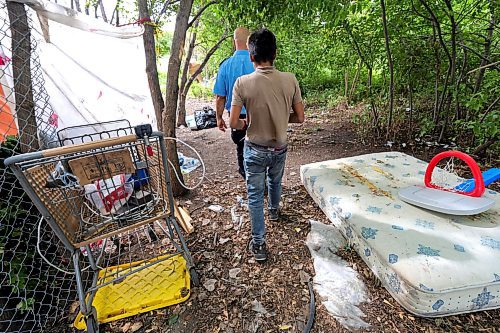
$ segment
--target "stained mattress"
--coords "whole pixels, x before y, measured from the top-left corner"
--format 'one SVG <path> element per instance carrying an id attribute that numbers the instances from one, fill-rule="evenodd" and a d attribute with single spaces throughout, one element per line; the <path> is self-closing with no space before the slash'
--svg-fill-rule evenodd
<path id="1" fill-rule="evenodd" d="M 301 166 L 301 179 L 308 192 L 332 222 L 343 234 L 393 297 L 412 314 L 427 317 L 436 317 L 500 307 L 500 217 L 499 206 L 500 196 L 497 192 L 487 189 L 484 195 L 495 199 L 495 206 L 486 212 L 473 216 L 453 216 L 427 210 L 405 203 L 398 198 L 398 189 L 412 185 L 423 185 L 423 179 L 427 163 L 402 153 L 391 152 L 365 155 L 310 164 Z"/>

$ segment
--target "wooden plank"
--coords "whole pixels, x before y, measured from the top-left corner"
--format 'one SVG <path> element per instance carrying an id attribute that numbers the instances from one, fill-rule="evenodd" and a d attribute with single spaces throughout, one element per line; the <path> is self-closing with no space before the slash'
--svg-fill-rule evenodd
<path id="1" fill-rule="evenodd" d="M 182 216 L 188 230 L 189 230 L 188 233 L 190 233 L 194 231 L 194 228 L 192 224 L 191 223 L 192 219 L 188 212 L 185 208 L 181 207 L 179 207 L 180 212 Z"/>
<path id="2" fill-rule="evenodd" d="M 190 224 L 190 220 L 186 221 L 176 201 L 174 199 L 174 206 L 175 216 L 183 230 L 188 234 L 192 233 L 194 231 L 194 227 Z M 188 214 L 186 215 L 190 218 Z"/>

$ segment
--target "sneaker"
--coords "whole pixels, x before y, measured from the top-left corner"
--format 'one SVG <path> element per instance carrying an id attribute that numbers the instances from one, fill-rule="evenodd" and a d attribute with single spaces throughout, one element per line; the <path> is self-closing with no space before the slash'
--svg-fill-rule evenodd
<path id="1" fill-rule="evenodd" d="M 266 260 L 267 260 L 267 255 L 266 244 L 264 243 L 260 245 L 256 245 L 252 243 L 252 253 L 254 254 L 256 262 L 262 262 Z"/>
<path id="2" fill-rule="evenodd" d="M 279 209 L 269 209 L 268 212 L 268 219 L 271 221 L 277 221 L 279 218 L 280 217 L 280 213 Z"/>

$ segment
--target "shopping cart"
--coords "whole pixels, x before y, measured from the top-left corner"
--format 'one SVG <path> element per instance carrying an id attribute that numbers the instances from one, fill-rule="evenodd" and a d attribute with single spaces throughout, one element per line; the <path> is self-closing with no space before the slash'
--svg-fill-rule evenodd
<path id="1" fill-rule="evenodd" d="M 172 304 L 180 303 L 189 297 L 191 284 L 197 286 L 199 281 L 191 256 L 176 219 L 164 135 L 160 132 L 153 132 L 150 125 L 132 127 L 125 121 L 116 121 L 113 130 L 104 130 L 97 124 L 73 127 L 58 133 L 61 147 L 14 156 L 4 161 L 10 167 L 44 218 L 65 246 L 71 251 L 80 308 L 80 312 L 75 321 L 75 327 L 92 332 L 99 332 L 98 323 L 107 322 Z"/>

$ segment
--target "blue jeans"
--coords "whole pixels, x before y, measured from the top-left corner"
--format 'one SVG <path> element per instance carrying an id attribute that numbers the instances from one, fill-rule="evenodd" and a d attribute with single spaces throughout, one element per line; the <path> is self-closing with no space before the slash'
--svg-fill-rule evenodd
<path id="1" fill-rule="evenodd" d="M 248 196 L 248 202 L 250 217 L 252 228 L 252 237 L 255 245 L 260 245 L 265 242 L 264 203 L 264 196 L 266 177 L 268 188 L 268 209 L 278 209 L 281 195 L 281 180 L 283 175 L 287 151 L 286 148 L 279 151 L 274 151 L 259 147 L 245 141 L 244 152 L 243 152 L 246 175 L 246 179 Z"/>

